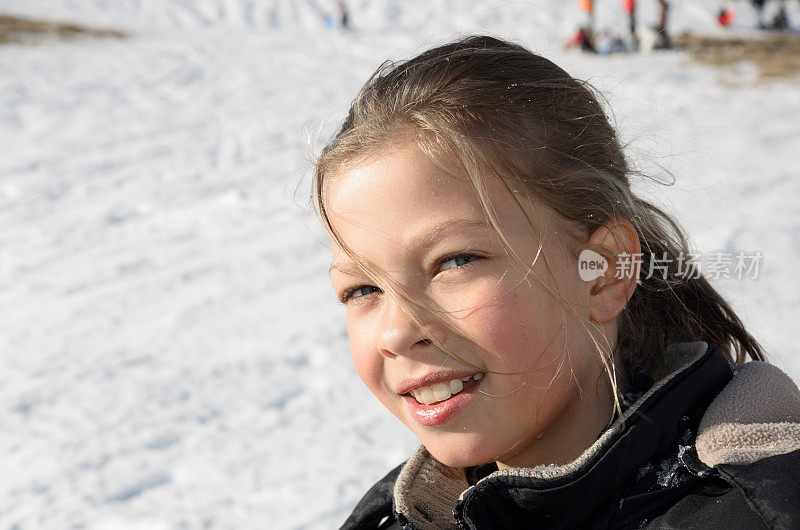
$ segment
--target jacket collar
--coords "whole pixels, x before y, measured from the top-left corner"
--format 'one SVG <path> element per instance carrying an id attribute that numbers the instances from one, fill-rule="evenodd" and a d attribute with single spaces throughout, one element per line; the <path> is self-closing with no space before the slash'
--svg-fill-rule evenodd
<path id="1" fill-rule="evenodd" d="M 557 521 L 566 527 L 578 525 L 607 502 L 613 494 L 630 481 L 640 464 L 672 448 L 679 436 L 681 418 L 690 410 L 700 406 L 705 407 L 733 376 L 729 363 L 723 356 L 704 342 L 672 344 L 667 349 L 668 375 L 657 382 L 607 430 L 573 462 L 559 466 L 539 466 L 532 468 L 514 468 L 496 471 L 470 487 L 463 469 L 452 468 L 437 461 L 421 445 L 405 464 L 396 481 L 394 491 L 394 509 L 400 519 L 409 522 L 414 527 L 456 527 L 456 519 L 468 520 L 478 527 L 491 526 L 495 514 L 514 514 L 533 524 Z M 580 507 L 576 506 L 575 499 L 581 499 Z"/>
<path id="2" fill-rule="evenodd" d="M 755 361 L 734 367 L 735 377 L 725 387 L 706 410 L 699 425 L 696 448 L 699 459 L 708 466 L 716 466 L 720 464 L 748 464 L 767 457 L 790 452 L 800 449 L 800 391 L 788 375 L 775 366 L 764 362 Z"/>

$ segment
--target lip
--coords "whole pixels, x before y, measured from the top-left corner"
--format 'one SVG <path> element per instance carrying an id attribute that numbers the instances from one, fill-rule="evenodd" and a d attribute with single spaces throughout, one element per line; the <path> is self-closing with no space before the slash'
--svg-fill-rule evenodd
<path id="1" fill-rule="evenodd" d="M 397 394 L 402 395 L 410 393 L 413 390 L 423 387 L 434 385 L 434 384 L 447 382 L 451 380 L 474 376 L 475 374 L 483 372 L 475 371 L 470 372 L 451 370 L 447 370 L 428 374 L 420 377 L 406 379 L 397 384 L 394 390 Z"/>
<path id="2" fill-rule="evenodd" d="M 432 426 L 441 424 L 446 422 L 454 415 L 465 407 L 475 398 L 477 389 L 486 378 L 483 378 L 460 392 L 443 401 L 429 405 L 421 404 L 411 394 L 405 394 L 401 396 L 405 401 L 411 416 L 418 423 L 425 426 Z"/>

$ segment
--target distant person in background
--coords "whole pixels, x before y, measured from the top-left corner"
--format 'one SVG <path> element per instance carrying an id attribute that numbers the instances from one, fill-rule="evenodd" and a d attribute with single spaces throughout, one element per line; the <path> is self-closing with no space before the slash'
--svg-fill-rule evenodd
<path id="1" fill-rule="evenodd" d="M 758 24 L 761 29 L 765 27 L 763 20 L 763 16 L 764 6 L 766 2 L 765 0 L 751 0 L 753 5 L 757 12 Z"/>
<path id="2" fill-rule="evenodd" d="M 584 14 L 585 19 L 572 39 L 567 44 L 567 48 L 579 47 L 582 51 L 595 52 L 594 39 L 594 2 L 591 0 L 579 0 L 579 5 L 580 9 Z"/>
<path id="3" fill-rule="evenodd" d="M 580 8 L 585 14 L 585 20 L 582 29 L 590 45 L 593 41 L 595 28 L 595 13 L 594 8 L 595 6 L 593 0 L 580 0 Z"/>
<path id="4" fill-rule="evenodd" d="M 628 15 L 629 21 L 629 25 L 632 41 L 632 50 L 638 49 L 638 39 L 636 31 L 636 0 L 623 0 L 623 7 Z"/>
<path id="5" fill-rule="evenodd" d="M 735 17 L 735 12 L 733 7 L 724 7 L 720 9 L 717 19 L 719 24 L 724 27 L 728 27 L 734 21 Z"/>
<path id="6" fill-rule="evenodd" d="M 656 29 L 658 36 L 656 46 L 658 48 L 669 48 L 671 44 L 669 36 L 667 32 L 667 23 L 669 4 L 667 0 L 658 0 L 660 8 L 659 20 Z"/>
<path id="7" fill-rule="evenodd" d="M 337 3 L 337 10 L 339 14 L 340 26 L 344 29 L 349 29 L 349 15 L 348 10 L 345 4 L 342 0 L 338 0 Z"/>
<path id="8" fill-rule="evenodd" d="M 580 10 L 585 13 L 586 21 L 585 19 L 584 27 L 588 28 L 589 32 L 592 32 L 594 29 L 594 4 L 593 0 L 579 0 Z"/>
<path id="9" fill-rule="evenodd" d="M 777 30 L 787 30 L 789 26 L 788 16 L 786 10 L 785 0 L 781 0 L 779 4 L 778 10 L 770 22 L 768 29 Z"/>
<path id="10" fill-rule="evenodd" d="M 639 25 L 637 29 L 637 43 L 639 51 L 648 52 L 660 49 L 666 49 L 671 47 L 671 42 L 667 30 L 667 24 L 669 5 L 668 0 L 657 0 L 660 8 L 658 22 L 654 25 Z"/>
<path id="11" fill-rule="evenodd" d="M 579 48 L 583 51 L 591 52 L 595 52 L 596 50 L 594 46 L 593 41 L 586 27 L 581 27 L 576 34 L 567 44 L 567 48 Z"/>
<path id="12" fill-rule="evenodd" d="M 788 16 L 786 10 L 785 0 L 780 0 L 778 10 L 768 22 L 764 22 L 764 8 L 767 0 L 752 0 L 752 4 L 756 8 L 759 28 L 763 29 L 780 30 L 785 30 L 789 28 Z"/>

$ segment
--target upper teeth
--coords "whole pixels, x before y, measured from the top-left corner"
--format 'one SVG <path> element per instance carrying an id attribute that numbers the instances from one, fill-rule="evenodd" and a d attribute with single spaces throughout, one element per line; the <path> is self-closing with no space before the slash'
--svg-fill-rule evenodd
<path id="1" fill-rule="evenodd" d="M 420 403 L 428 405 L 448 399 L 462 390 L 465 382 L 472 378 L 478 382 L 484 375 L 482 372 L 477 374 L 459 379 L 454 379 L 446 383 L 438 383 L 431 386 L 418 388 L 411 391 L 414 398 Z"/>

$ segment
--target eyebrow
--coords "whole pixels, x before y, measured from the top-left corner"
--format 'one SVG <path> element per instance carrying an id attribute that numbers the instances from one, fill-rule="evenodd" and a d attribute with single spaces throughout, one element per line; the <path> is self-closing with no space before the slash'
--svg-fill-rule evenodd
<path id="1" fill-rule="evenodd" d="M 489 229 L 489 227 L 485 221 L 481 221 L 469 219 L 449 219 L 435 226 L 429 231 L 414 240 L 412 244 L 416 249 L 423 250 L 427 249 L 441 237 L 443 233 L 456 227 Z M 332 263 L 329 269 L 329 274 L 334 270 L 347 274 L 359 274 L 361 271 L 357 264 L 348 261 L 344 263 Z"/>

